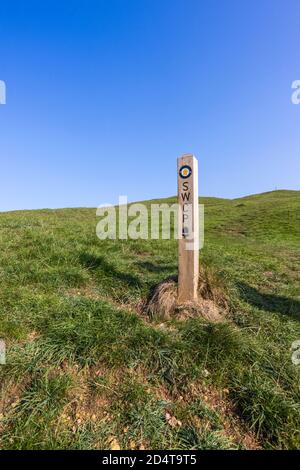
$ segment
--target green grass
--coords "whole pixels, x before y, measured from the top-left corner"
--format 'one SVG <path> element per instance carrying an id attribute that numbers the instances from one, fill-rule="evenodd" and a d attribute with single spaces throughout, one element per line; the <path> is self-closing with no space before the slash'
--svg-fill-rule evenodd
<path id="1" fill-rule="evenodd" d="M 139 306 L 158 282 L 177 273 L 177 245 L 173 240 L 99 241 L 95 233 L 97 219 L 95 209 L 69 209 L 9 212 L 0 214 L 0 337 L 7 342 L 7 364 L 0 367 L 0 447 L 6 449 L 56 449 L 131 448 L 226 449 L 251 448 L 300 449 L 300 367 L 291 363 L 291 343 L 300 337 L 299 263 L 300 192 L 295 191 L 276 191 L 233 200 L 200 198 L 205 205 L 205 246 L 200 255 L 201 264 L 216 277 L 229 299 L 230 314 L 224 323 L 210 324 L 198 318 L 181 321 L 174 319 L 163 323 L 155 319 L 151 321 L 141 314 Z M 164 202 L 176 201 L 171 197 Z"/>

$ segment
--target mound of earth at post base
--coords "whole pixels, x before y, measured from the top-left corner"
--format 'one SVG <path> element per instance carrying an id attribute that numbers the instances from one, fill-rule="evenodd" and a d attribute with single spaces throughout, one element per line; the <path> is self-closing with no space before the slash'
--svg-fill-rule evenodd
<path id="1" fill-rule="evenodd" d="M 201 268 L 199 276 L 198 292 L 198 296 L 197 300 L 183 303 L 178 302 L 178 276 L 169 277 L 158 284 L 153 288 L 148 298 L 143 306 L 143 311 L 151 318 L 157 317 L 166 320 L 173 318 L 183 320 L 188 318 L 199 317 L 211 322 L 218 322 L 223 321 L 227 314 L 228 310 L 228 304 L 226 295 L 215 273 L 211 272 L 205 268 Z"/>

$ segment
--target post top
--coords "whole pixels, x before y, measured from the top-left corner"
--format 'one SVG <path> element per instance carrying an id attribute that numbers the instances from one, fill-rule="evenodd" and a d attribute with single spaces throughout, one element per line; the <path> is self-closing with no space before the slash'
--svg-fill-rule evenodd
<path id="1" fill-rule="evenodd" d="M 185 153 L 187 154 L 184 154 L 179 157 L 178 156 L 178 160 L 187 159 L 192 159 L 197 160 L 197 159 L 194 154 L 190 153 Z"/>

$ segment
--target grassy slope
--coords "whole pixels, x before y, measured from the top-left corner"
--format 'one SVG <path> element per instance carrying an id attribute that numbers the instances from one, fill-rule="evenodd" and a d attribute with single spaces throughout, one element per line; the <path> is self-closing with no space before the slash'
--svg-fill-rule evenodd
<path id="1" fill-rule="evenodd" d="M 78 209 L 23 211 L 0 214 L 0 335 L 8 344 L 7 366 L 0 366 L 0 444 L 2 448 L 137 448 L 252 448 L 258 446 L 269 448 L 300 448 L 300 370 L 291 361 L 291 343 L 300 338 L 299 268 L 299 223 L 300 193 L 295 191 L 278 191 L 234 200 L 204 198 L 206 219 L 205 247 L 201 254 L 201 262 L 219 278 L 230 298 L 231 319 L 223 324 L 207 325 L 198 318 L 182 322 L 148 322 L 138 312 L 138 303 L 147 296 L 152 286 L 177 270 L 176 241 L 99 241 L 95 235 L 96 218 L 94 209 Z"/>

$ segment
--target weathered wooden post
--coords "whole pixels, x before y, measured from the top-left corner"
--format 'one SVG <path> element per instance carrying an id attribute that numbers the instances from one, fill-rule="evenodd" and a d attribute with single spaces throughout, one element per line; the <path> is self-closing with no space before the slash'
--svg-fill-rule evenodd
<path id="1" fill-rule="evenodd" d="M 179 214 L 178 220 L 179 230 L 179 250 L 178 301 L 180 304 L 188 301 L 195 301 L 197 297 L 199 273 L 199 221 L 198 198 L 198 160 L 191 154 L 186 154 L 178 158 L 178 192 Z"/>

